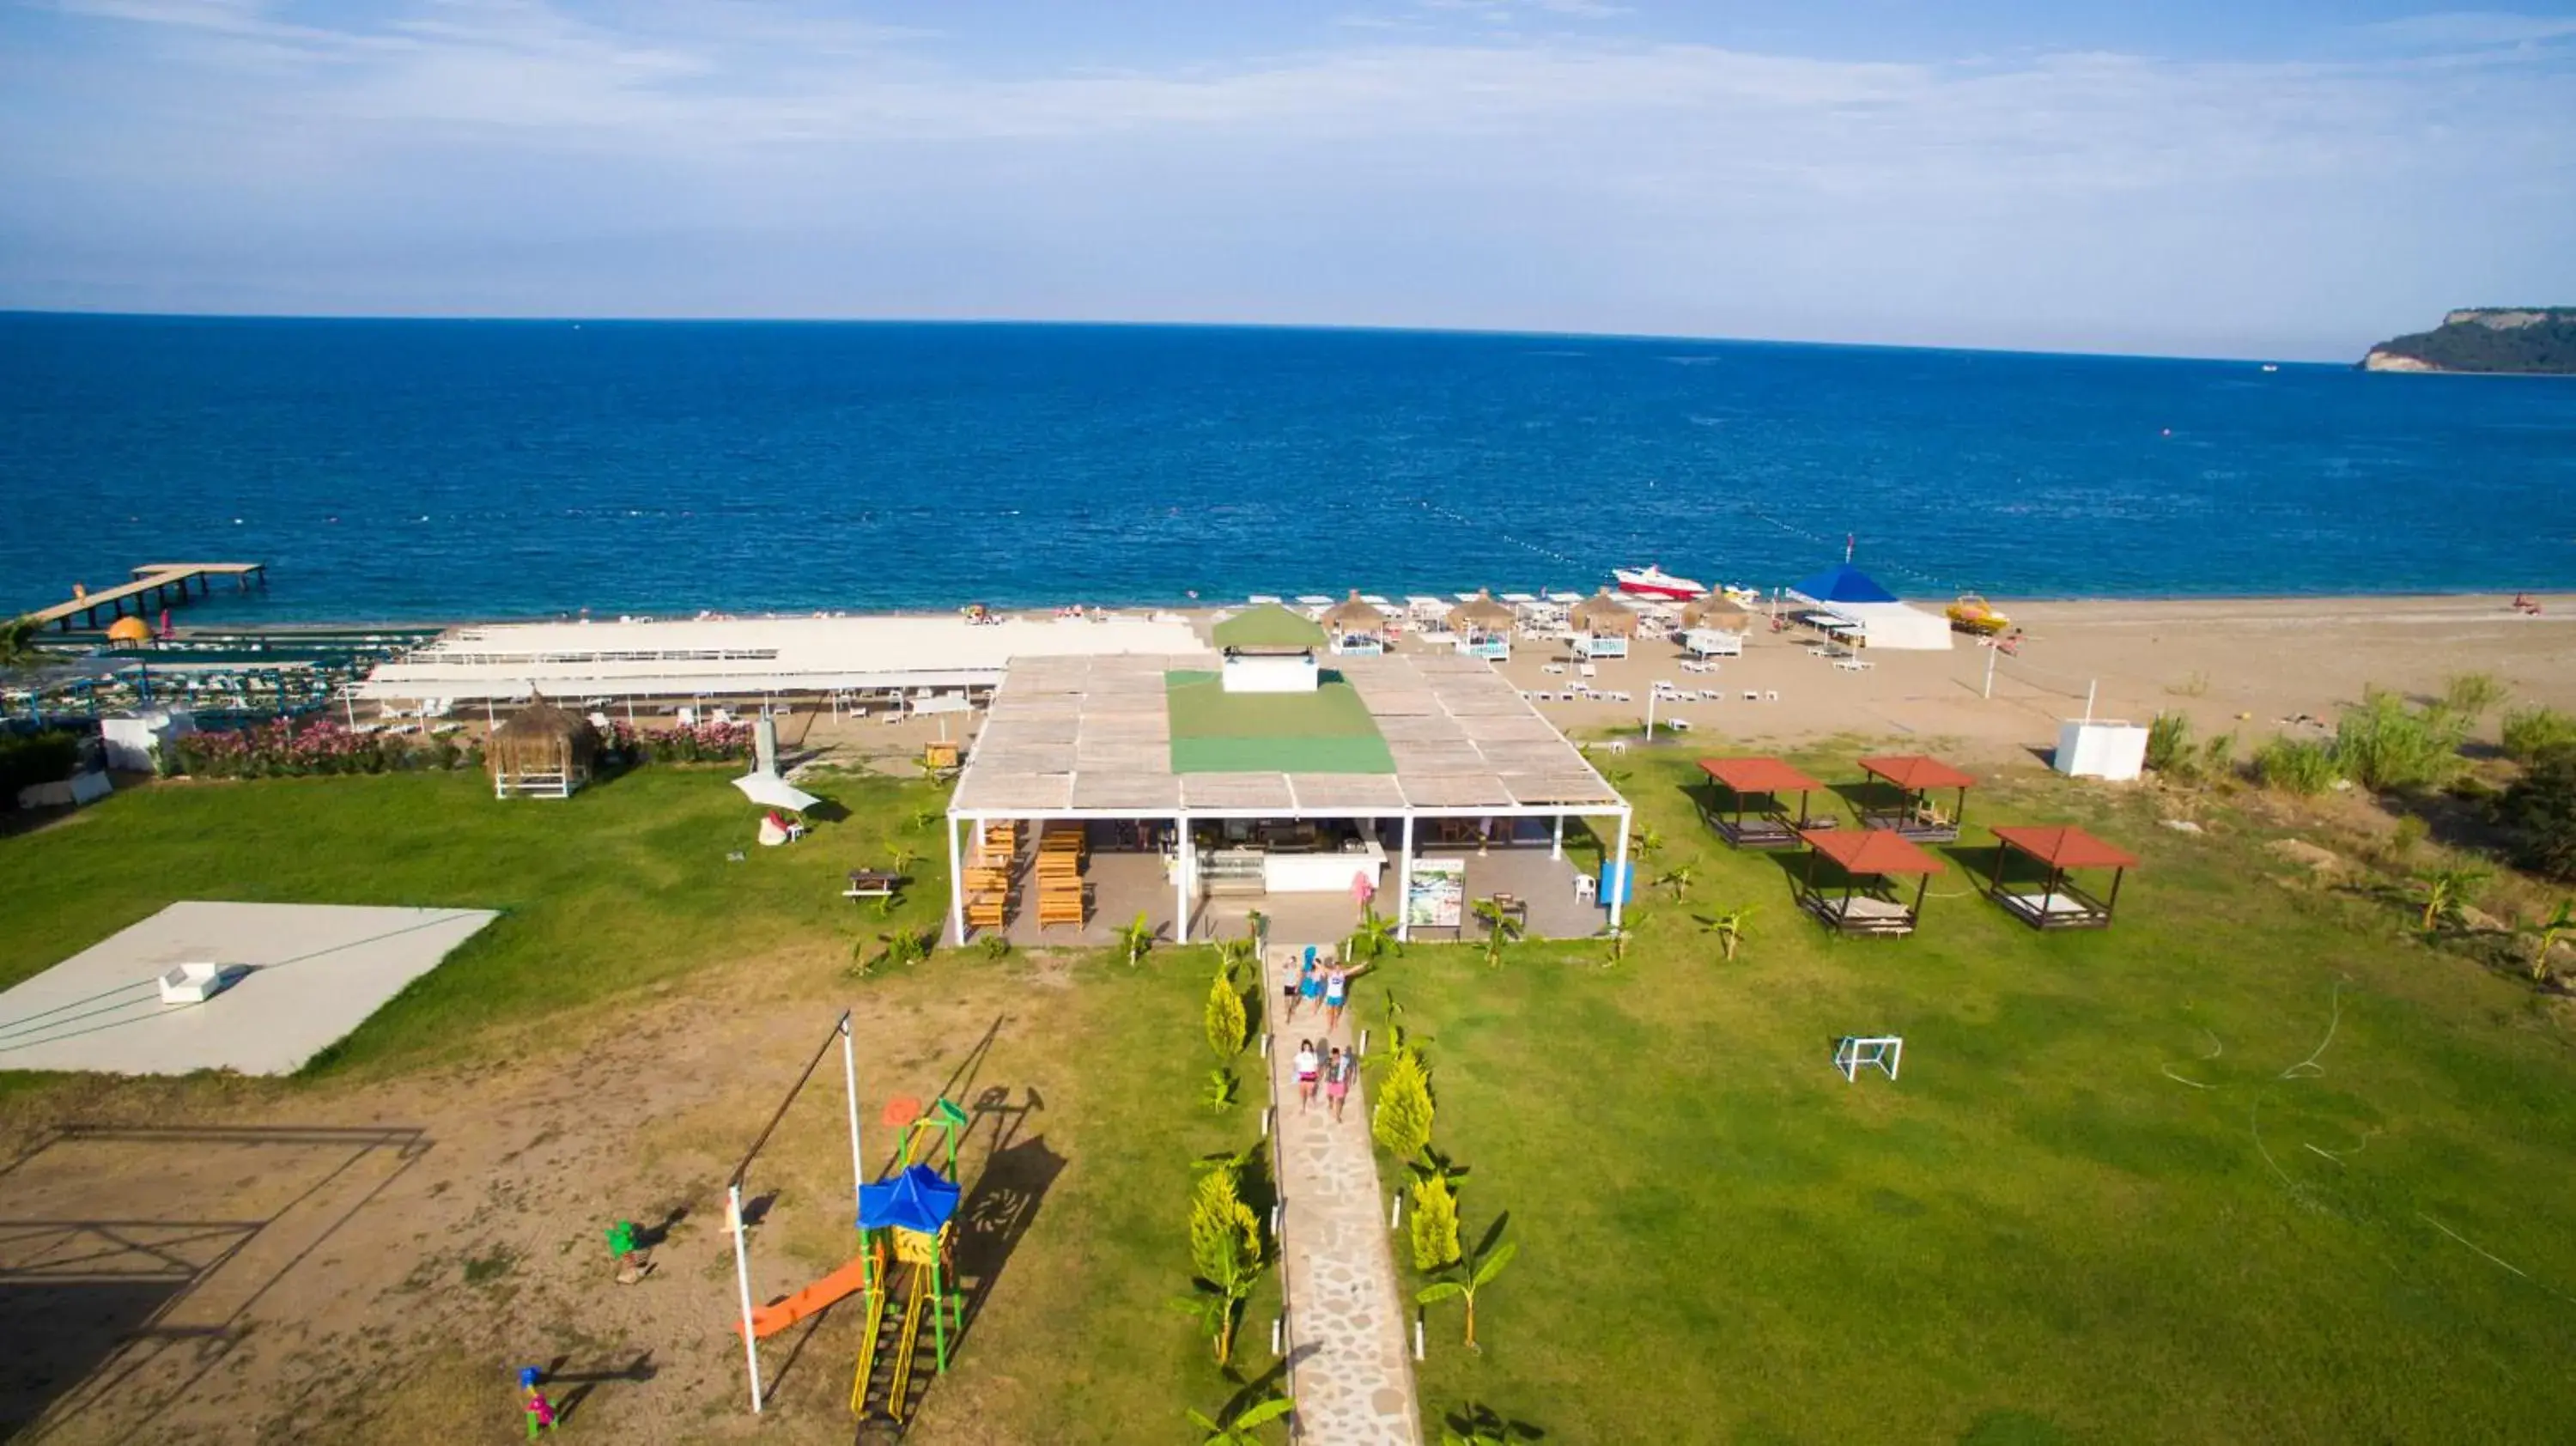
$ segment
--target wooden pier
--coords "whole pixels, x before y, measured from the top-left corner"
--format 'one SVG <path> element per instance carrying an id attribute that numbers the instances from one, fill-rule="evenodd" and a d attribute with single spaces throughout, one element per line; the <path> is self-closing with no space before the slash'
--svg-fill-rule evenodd
<path id="1" fill-rule="evenodd" d="M 149 563 L 132 570 L 130 582 L 102 590 L 81 592 L 69 601 L 27 614 L 39 627 L 52 624 L 70 632 L 77 617 L 83 627 L 97 627 L 97 613 L 102 609 L 110 610 L 110 622 L 126 613 L 128 601 L 138 617 L 152 608 L 186 602 L 191 596 L 208 594 L 216 577 L 232 577 L 241 591 L 266 584 L 264 562 L 190 562 L 186 563 Z"/>

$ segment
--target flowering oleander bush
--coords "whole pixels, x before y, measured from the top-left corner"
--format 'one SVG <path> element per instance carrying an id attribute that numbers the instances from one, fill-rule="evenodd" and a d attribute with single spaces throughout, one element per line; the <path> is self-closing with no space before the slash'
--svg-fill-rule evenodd
<path id="1" fill-rule="evenodd" d="M 258 778 L 480 767 L 482 755 L 478 745 L 459 746 L 445 739 L 414 740 L 403 736 L 357 732 L 334 720 L 316 719 L 300 723 L 279 718 L 244 730 L 189 734 L 174 740 L 176 771 L 199 778 Z"/>
<path id="2" fill-rule="evenodd" d="M 708 762 L 741 760 L 752 756 L 753 730 L 750 724 L 705 722 L 694 725 L 641 730 L 628 723 L 617 720 L 609 727 L 606 744 L 612 755 L 625 762 Z"/>

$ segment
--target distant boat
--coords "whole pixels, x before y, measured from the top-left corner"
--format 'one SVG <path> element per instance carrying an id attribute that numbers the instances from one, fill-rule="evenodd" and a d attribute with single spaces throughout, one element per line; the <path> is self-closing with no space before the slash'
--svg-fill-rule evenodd
<path id="1" fill-rule="evenodd" d="M 1705 596 L 1709 589 L 1697 581 L 1665 573 L 1656 565 L 1644 569 L 1622 568 L 1614 570 L 1614 578 L 1621 592 L 1637 596 L 1686 601 Z"/>
<path id="2" fill-rule="evenodd" d="M 2280 369 L 2278 364 L 2266 363 L 2261 365 L 2261 370 L 2266 373 L 2277 373 Z"/>
<path id="3" fill-rule="evenodd" d="M 2003 632 L 2011 626 L 2008 616 L 1976 593 L 1962 593 L 1945 611 L 1945 615 L 1955 630 L 1979 636 L 1992 636 Z"/>

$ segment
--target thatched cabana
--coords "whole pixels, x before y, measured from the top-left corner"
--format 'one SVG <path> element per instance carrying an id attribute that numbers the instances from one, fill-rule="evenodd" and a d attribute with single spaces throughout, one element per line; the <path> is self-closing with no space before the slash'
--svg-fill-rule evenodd
<path id="1" fill-rule="evenodd" d="M 1630 641 L 1639 626 L 1640 618 L 1636 611 L 1604 590 L 1576 604 L 1568 612 L 1568 622 L 1574 633 L 1573 649 L 1577 656 L 1587 659 L 1624 657 L 1628 655 Z"/>
<path id="2" fill-rule="evenodd" d="M 1488 590 L 1479 592 L 1475 598 L 1451 609 L 1447 616 L 1448 627 L 1454 632 L 1465 634 L 1510 632 L 1518 617 L 1512 607 L 1494 599 Z"/>
<path id="3" fill-rule="evenodd" d="M 1687 603 L 1679 614 L 1682 628 L 1741 633 L 1750 631 L 1754 621 L 1753 614 L 1722 594 L 1713 593 Z"/>
<path id="4" fill-rule="evenodd" d="M 517 796 L 565 798 L 590 780 L 603 742 L 597 729 L 585 717 L 553 705 L 540 695 L 494 730 L 485 750 L 497 798 Z"/>
<path id="5" fill-rule="evenodd" d="M 1325 611 L 1319 621 L 1332 640 L 1332 650 L 1338 654 L 1380 654 L 1384 652 L 1387 629 L 1386 613 L 1362 599 L 1353 589 L 1346 600 Z"/>
<path id="6" fill-rule="evenodd" d="M 1574 606 L 1568 614 L 1569 623 L 1576 632 L 1600 636 L 1632 637 L 1639 624 L 1639 615 L 1635 610 L 1603 589 Z"/>

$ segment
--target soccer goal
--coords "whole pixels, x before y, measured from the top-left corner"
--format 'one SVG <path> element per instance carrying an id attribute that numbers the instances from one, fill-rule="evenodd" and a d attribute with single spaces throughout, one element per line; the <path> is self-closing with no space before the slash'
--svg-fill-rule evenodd
<path id="1" fill-rule="evenodd" d="M 1861 1069 L 1876 1067 L 1893 1080 L 1898 1078 L 1903 1042 L 1899 1036 L 1845 1036 L 1838 1043 L 1833 1063 L 1849 1082 L 1855 1082 Z"/>

